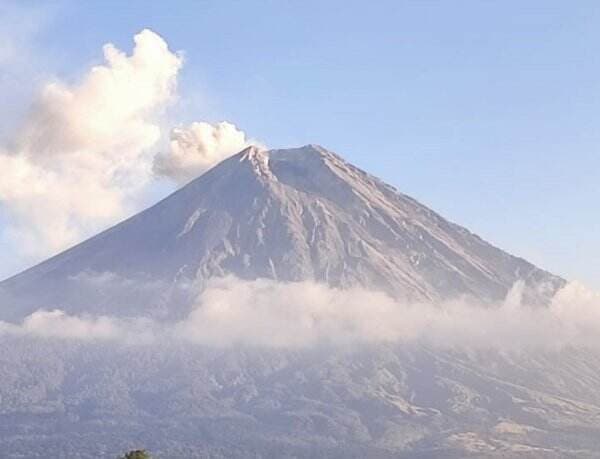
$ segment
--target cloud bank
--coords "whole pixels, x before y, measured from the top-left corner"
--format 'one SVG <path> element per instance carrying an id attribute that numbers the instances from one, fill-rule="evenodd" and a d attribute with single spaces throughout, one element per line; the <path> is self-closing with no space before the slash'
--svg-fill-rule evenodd
<path id="1" fill-rule="evenodd" d="M 199 296 L 190 314 L 183 320 L 167 323 L 159 323 L 141 318 L 70 316 L 60 311 L 39 311 L 29 316 L 19 325 L 0 323 L 0 332 L 9 335 L 84 340 L 121 341 L 140 344 L 180 341 L 193 345 L 221 348 L 246 347 L 277 349 L 304 349 L 322 345 L 345 346 L 391 343 L 421 343 L 443 348 L 523 350 L 559 350 L 569 347 L 600 349 L 600 295 L 577 283 L 571 283 L 558 292 L 548 307 L 523 305 L 521 301 L 523 284 L 516 284 L 504 302 L 492 306 L 461 300 L 433 304 L 421 303 L 399 303 L 383 293 L 356 288 L 343 291 L 312 282 L 284 283 L 268 280 L 245 281 L 230 277 L 213 279 Z"/>

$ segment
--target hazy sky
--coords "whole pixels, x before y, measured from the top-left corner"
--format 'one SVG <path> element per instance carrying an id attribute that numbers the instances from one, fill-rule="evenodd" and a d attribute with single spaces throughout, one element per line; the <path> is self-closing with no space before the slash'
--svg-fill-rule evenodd
<path id="1" fill-rule="evenodd" d="M 600 288 L 600 131 L 597 126 L 600 113 L 600 4 L 596 2 L 472 1 L 373 2 L 331 1 L 185 1 L 5 2 L 0 3 L 0 134 L 6 149 L 10 149 L 12 135 L 43 85 L 57 79 L 67 83 L 78 82 L 94 64 L 102 63 L 102 46 L 108 42 L 131 54 L 133 36 L 146 27 L 161 35 L 173 51 L 183 50 L 184 64 L 179 75 L 178 103 L 170 107 L 166 119 L 173 124 L 202 120 L 213 122 L 227 120 L 270 147 L 286 147 L 318 142 L 497 245 L 554 272 Z M 12 238 L 0 238 L 0 277 L 7 276 L 34 260 L 22 257 Z M 158 197 L 170 188 L 162 182 L 153 184 L 146 196 Z M 12 216 L 0 204 L 0 232 Z M 0 169 L 0 196 L 4 177 Z"/>

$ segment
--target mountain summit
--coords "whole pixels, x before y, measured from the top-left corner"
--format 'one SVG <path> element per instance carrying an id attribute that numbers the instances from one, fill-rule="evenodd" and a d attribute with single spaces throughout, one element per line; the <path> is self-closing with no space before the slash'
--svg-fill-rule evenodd
<path id="1" fill-rule="evenodd" d="M 59 308 L 69 312 L 81 312 L 84 302 L 93 313 L 166 315 L 185 285 L 200 285 L 210 277 L 231 274 L 244 279 L 270 278 L 282 281 L 316 280 L 337 287 L 361 286 L 385 291 L 396 297 L 418 301 L 443 299 L 466 295 L 485 301 L 500 300 L 516 281 L 524 281 L 530 298 L 542 301 L 563 284 L 562 280 L 489 244 L 467 230 L 446 220 L 431 210 L 320 146 L 308 145 L 300 148 L 267 151 L 250 147 L 229 158 L 152 207 L 84 242 L 0 284 L 0 303 L 9 306 L 0 312 L 0 319 L 16 320 L 40 308 Z"/>

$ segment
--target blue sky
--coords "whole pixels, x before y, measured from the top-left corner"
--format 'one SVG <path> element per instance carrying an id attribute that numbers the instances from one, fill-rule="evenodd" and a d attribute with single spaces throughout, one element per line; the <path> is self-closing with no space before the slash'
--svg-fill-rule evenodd
<path id="1" fill-rule="evenodd" d="M 91 65 L 101 60 L 101 46 L 108 41 L 129 52 L 133 35 L 146 27 L 160 34 L 174 50 L 184 50 L 186 60 L 179 79 L 179 102 L 168 115 L 181 123 L 199 119 L 211 121 L 229 120 L 272 148 L 314 143 L 323 145 L 497 245 L 554 272 L 600 288 L 600 129 L 600 4 L 596 2 L 508 1 L 407 2 L 217 1 L 112 1 L 78 2 L 15 2 L 0 20 L 0 24 L 15 23 L 15 16 L 24 15 L 9 31 L 27 58 L 8 69 L 1 66 L 0 91 L 5 101 L 0 134 L 7 136 L 26 110 L 38 86 L 49 77 L 75 82 Z M 24 264 L 5 242 L 0 260 L 0 276 L 7 276 Z M 0 209 L 0 225 L 7 220 Z"/>

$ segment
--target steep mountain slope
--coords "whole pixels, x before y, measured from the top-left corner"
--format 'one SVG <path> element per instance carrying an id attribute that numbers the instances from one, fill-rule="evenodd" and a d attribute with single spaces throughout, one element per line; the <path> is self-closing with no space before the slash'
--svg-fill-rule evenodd
<path id="1" fill-rule="evenodd" d="M 77 246 L 19 275 L 0 283 L 0 318 L 15 320 L 41 307 L 50 308 L 58 307 L 69 312 L 82 312 L 82 302 L 94 309 L 85 312 L 166 316 L 185 303 L 189 282 L 201 283 L 210 277 L 231 273 L 245 279 L 265 277 L 286 281 L 311 279 L 342 287 L 356 285 L 383 290 L 399 298 L 426 300 L 470 295 L 482 300 L 501 299 L 516 281 L 524 280 L 528 286 L 530 299 L 541 301 L 562 284 L 562 280 L 492 246 L 462 227 L 449 222 L 416 201 L 348 163 L 338 156 L 318 146 L 309 145 L 298 149 L 263 151 L 251 147 L 228 159 L 154 206 Z M 119 280 L 124 288 L 103 288 L 107 279 Z"/>

